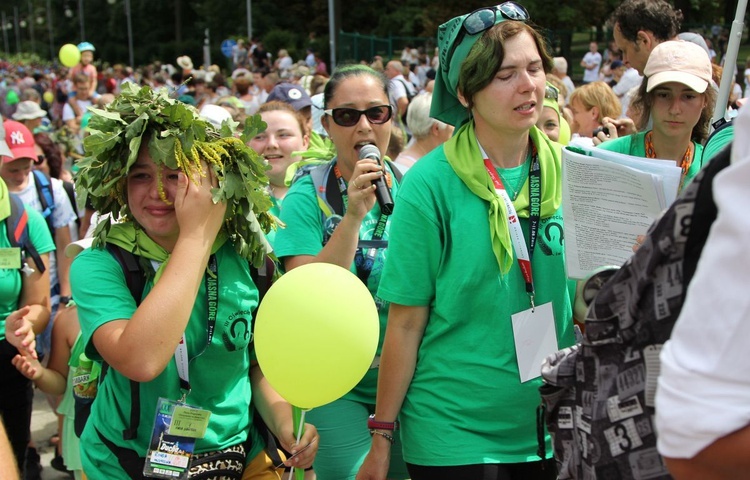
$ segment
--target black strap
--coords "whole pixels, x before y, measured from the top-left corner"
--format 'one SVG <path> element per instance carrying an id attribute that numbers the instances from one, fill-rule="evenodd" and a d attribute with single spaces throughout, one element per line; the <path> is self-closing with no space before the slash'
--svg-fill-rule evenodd
<path id="1" fill-rule="evenodd" d="M 383 242 L 383 238 L 389 215 L 385 213 L 381 212 L 377 223 L 370 240 L 373 245 L 368 248 L 363 248 L 360 243 L 362 239 L 358 239 L 358 245 L 355 254 L 355 265 L 358 277 L 366 285 L 373 267 L 375 259 L 377 255 L 377 250 L 381 248 L 387 248 L 387 242 Z M 338 166 L 334 164 L 333 168 L 336 184 L 338 188 L 337 192 L 343 204 L 342 217 L 348 207 L 348 202 L 347 183 L 342 177 Z M 329 173 L 329 178 L 332 177 Z"/>
<path id="2" fill-rule="evenodd" d="M 138 258 L 132 253 L 116 245 L 107 243 L 106 246 L 107 250 L 113 255 L 120 265 L 123 271 L 128 288 L 138 307 L 141 303 L 146 282 L 146 274 L 141 266 Z M 130 379 L 131 407 L 129 428 L 123 429 L 123 440 L 131 440 L 136 438 L 140 419 L 140 383 Z M 102 362 L 102 372 L 100 376 L 100 385 L 109 366 L 106 362 Z"/>
<path id="3" fill-rule="evenodd" d="M 120 466 L 131 479 L 143 479 L 143 469 L 147 458 L 138 456 L 137 452 L 133 450 L 117 446 L 105 437 L 96 429 L 95 429 L 101 441 L 112 453 L 117 459 Z"/>
<path id="4" fill-rule="evenodd" d="M 132 253 L 114 244 L 106 243 L 107 250 L 113 255 L 120 265 L 123 271 L 128 288 L 138 307 L 141 303 L 146 282 L 146 274 L 141 266 L 138 258 Z"/>
<path id="5" fill-rule="evenodd" d="M 69 199 L 74 212 L 76 216 L 76 224 L 80 227 L 81 221 L 79 216 L 79 212 L 75 196 L 75 188 L 73 183 L 65 181 L 62 181 L 63 187 Z"/>
<path id="6" fill-rule="evenodd" d="M 339 183 L 335 175 L 330 175 L 330 171 L 334 170 L 327 165 L 324 167 L 328 168 L 328 172 L 326 182 L 326 199 L 333 212 L 341 216 L 344 214 L 344 204 Z M 400 185 L 403 177 L 403 174 L 395 164 L 389 160 L 385 160 L 385 162 L 388 166 L 392 175 L 395 179 L 397 185 Z"/>

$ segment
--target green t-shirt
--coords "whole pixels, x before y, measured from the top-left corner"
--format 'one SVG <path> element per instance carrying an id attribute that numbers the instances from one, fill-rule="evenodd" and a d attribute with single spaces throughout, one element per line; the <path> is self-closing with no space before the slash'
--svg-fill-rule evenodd
<path id="1" fill-rule="evenodd" d="M 602 143 L 597 147 L 607 150 L 639 157 L 646 158 L 645 137 L 648 132 L 641 132 L 636 134 L 622 137 Z M 680 187 L 680 191 L 694 178 L 703 166 L 703 145 L 692 142 L 694 150 L 693 161 Z"/>
<path id="2" fill-rule="evenodd" d="M 218 276 L 218 308 L 214 333 L 210 346 L 206 346 L 208 328 L 206 286 L 202 281 L 185 333 L 189 360 L 189 379 L 192 390 L 185 400 L 187 404 L 212 411 L 206 436 L 196 442 L 195 453 L 218 450 L 244 441 L 252 427 L 249 416 L 251 393 L 249 374 L 250 358 L 248 347 L 251 340 L 252 314 L 258 303 L 258 292 L 251 278 L 248 263 L 236 254 L 232 245 L 228 242 L 216 252 Z M 140 420 L 136 439 L 129 441 L 122 440 L 122 430 L 130 425 L 131 400 L 130 381 L 111 367 L 100 386 L 81 440 L 82 444 L 99 444 L 96 430 L 116 445 L 134 450 L 141 456 L 145 456 L 151 436 L 157 402 L 160 397 L 178 401 L 181 396 L 176 362 L 172 359 L 160 375 L 150 382 L 140 384 Z M 121 266 L 108 251 L 101 249 L 88 249 L 77 256 L 72 265 L 70 273 L 73 296 L 76 302 L 87 356 L 94 360 L 102 360 L 92 340 L 95 330 L 110 321 L 131 318 L 136 309 L 136 304 L 129 291 Z M 82 451 L 84 469 L 90 478 L 108 478 L 112 471 L 100 471 L 99 467 L 109 469 L 115 467 L 98 465 L 94 459 L 102 452 L 89 452 Z M 150 279 L 144 289 L 144 298 L 153 287 Z M 259 452 L 264 445 L 254 442 L 254 453 Z"/>
<path id="3" fill-rule="evenodd" d="M 270 198 L 272 202 L 272 207 L 269 209 L 269 213 L 277 218 L 280 218 L 282 201 L 271 195 Z M 271 245 L 274 246 L 277 230 L 272 229 L 266 234 L 266 238 Z"/>
<path id="4" fill-rule="evenodd" d="M 399 415 L 404 457 L 408 463 L 431 466 L 537 461 L 536 409 L 540 403 L 540 378 L 520 384 L 510 315 L 529 309 L 531 303 L 516 259 L 507 275 L 501 276 L 491 245 L 488 216 L 489 204 L 472 193 L 447 162 L 443 148 L 438 148 L 419 161 L 406 175 L 393 216 L 388 262 L 384 270 L 378 294 L 389 302 L 412 306 L 429 306 L 429 317 L 418 352 L 416 368 Z M 537 305 L 552 302 L 559 348 L 570 346 L 574 342 L 572 314 L 564 262 L 562 217 L 560 208 L 553 216 L 541 219 L 532 263 Z M 501 173 L 513 185 L 512 175 L 521 173 L 520 169 Z M 521 219 L 521 225 L 528 240 L 528 219 Z M 547 435 L 547 452 L 552 453 Z"/>
<path id="5" fill-rule="evenodd" d="M 22 272 L 17 269 L 0 269 L 0 341 L 5 340 L 5 320 L 9 314 L 18 309 L 22 286 Z M 46 222 L 40 213 L 30 207 L 25 207 L 28 217 L 28 223 L 29 237 L 39 254 L 44 254 L 55 250 L 55 245 Z M 1 220 L 0 225 L 0 248 L 10 248 L 11 244 L 8 238 L 6 220 Z M 35 263 L 29 259 L 26 259 L 30 268 L 37 269 Z"/>
<path id="6" fill-rule="evenodd" d="M 301 255 L 317 255 L 323 247 L 324 229 L 323 219 L 311 175 L 307 175 L 294 182 L 284 199 L 281 219 L 287 226 L 276 233 L 274 249 L 278 258 Z M 380 336 L 376 354 L 380 356 L 388 314 L 388 304 L 376 295 L 382 271 L 387 257 L 388 249 L 378 249 L 367 283 L 368 288 L 372 294 L 378 309 L 380 325 Z M 365 376 L 353 390 L 343 398 L 371 404 L 375 404 L 378 369 L 370 369 Z M 360 229 L 360 239 L 372 239 L 373 233 L 380 217 L 380 208 L 376 202 L 374 208 L 365 216 Z M 382 239 L 388 240 L 391 220 L 389 216 Z M 394 179 L 391 191 L 393 199 L 397 198 L 398 186 Z M 330 233 L 337 222 L 328 221 Z M 349 267 L 352 273 L 357 273 L 355 262 Z M 337 292 L 331 292 L 333 302 Z"/>
<path id="7" fill-rule="evenodd" d="M 734 125 L 732 124 L 723 128 L 716 132 L 710 137 L 705 146 L 703 152 L 702 162 L 705 166 L 717 154 L 734 139 Z"/>

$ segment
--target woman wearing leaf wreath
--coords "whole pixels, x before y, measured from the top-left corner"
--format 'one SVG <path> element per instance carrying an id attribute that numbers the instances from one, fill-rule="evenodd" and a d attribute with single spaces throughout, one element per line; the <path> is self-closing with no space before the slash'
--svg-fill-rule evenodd
<path id="1" fill-rule="evenodd" d="M 421 159 L 406 175 L 393 216 L 388 258 L 377 294 L 391 303 L 381 360 L 375 419 L 386 424 L 398 420 L 404 455 L 412 480 L 551 480 L 557 477 L 548 434 L 537 431 L 536 412 L 539 402 L 541 352 L 573 344 L 573 321 L 563 254 L 561 204 L 561 145 L 552 142 L 535 126 L 543 107 L 546 76 L 553 65 L 542 36 L 527 23 L 529 13 L 519 4 L 508 2 L 451 19 L 439 28 L 440 65 L 433 95 L 432 116 L 457 128 L 453 138 Z M 360 480 L 384 480 L 391 444 L 379 435 L 373 437 L 371 449 L 356 479 Z"/>
<path id="2" fill-rule="evenodd" d="M 118 224 L 105 222 L 96 227 L 94 247 L 78 255 L 70 274 L 88 356 L 109 364 L 81 439 L 83 468 L 89 478 L 142 478 L 144 469 L 158 472 L 165 467 L 153 461 L 161 455 L 179 465 L 190 436 L 196 437 L 189 478 L 241 478 L 247 455 L 251 459 L 244 478 L 278 478 L 267 459 L 250 414 L 250 400 L 284 447 L 295 453 L 299 448 L 292 433 L 292 408 L 271 389 L 248 351 L 252 313 L 258 303 L 258 292 L 250 276 L 248 260 L 256 265 L 265 259 L 263 232 L 271 227 L 264 169 L 256 154 L 226 128 L 219 132 L 198 117 L 197 111 L 168 98 L 165 93 L 127 84 L 118 98 L 103 111 L 94 110 L 86 143 L 88 155 L 80 164 L 78 191 L 87 195 L 98 212 L 123 219 Z M 136 255 L 147 276 L 142 303 L 134 300 L 111 244 Z M 312 446 L 289 462 L 298 467 L 310 466 L 317 448 L 317 430 L 309 425 L 299 443 Z M 191 421 L 174 404 L 193 406 Z M 165 431 L 165 411 L 172 415 L 171 430 Z M 218 458 L 224 460 L 226 471 L 216 471 Z M 160 451 L 144 464 L 149 449 Z M 131 418 L 136 403 L 140 411 L 135 420 Z M 141 401 L 133 401 L 136 390 Z"/>
<path id="3" fill-rule="evenodd" d="M 368 288 L 375 299 L 380 320 L 381 344 L 389 305 L 375 296 L 386 256 L 390 217 L 382 213 L 376 198 L 374 181 L 384 176 L 393 185 L 392 196 L 397 197 L 398 182 L 392 179 L 395 167 L 389 164 L 384 168 L 371 159 L 358 159 L 364 145 L 375 146 L 381 152 L 385 152 L 390 136 L 393 109 L 388 103 L 387 84 L 383 75 L 365 66 L 351 65 L 337 69 L 325 87 L 322 123 L 335 147 L 333 159 L 296 180 L 285 197 L 281 218 L 287 227 L 277 232 L 274 246 L 276 254 L 282 259 L 287 270 L 313 262 L 325 262 L 338 265 L 355 273 Z M 368 416 L 373 413 L 379 363 L 374 362 L 365 376 L 353 390 L 334 402 L 311 410 L 307 417 L 319 428 L 321 443 L 313 468 L 319 480 L 340 479 L 353 479 L 369 447 Z M 409 478 L 403 462 L 397 454 L 401 445 L 396 442 L 389 478 L 396 479 Z M 322 187 L 332 207 L 330 213 L 322 211 L 317 193 Z M 331 292 L 331 301 L 336 301 L 336 292 Z M 397 437 L 383 431 L 392 441 Z M 364 241 L 372 245 L 363 248 Z"/>

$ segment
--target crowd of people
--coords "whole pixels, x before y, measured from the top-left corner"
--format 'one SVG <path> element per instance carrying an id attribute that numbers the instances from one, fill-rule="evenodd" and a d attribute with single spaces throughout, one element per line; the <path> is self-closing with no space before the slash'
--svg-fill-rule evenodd
<path id="1" fill-rule="evenodd" d="M 3 244 L 0 345 L 1 418 L 0 460 L 6 435 L 13 461 L 7 478 L 39 479 L 40 463 L 30 432 L 34 385 L 61 416 L 53 467 L 80 478 L 280 479 L 285 469 L 302 469 L 307 480 L 466 479 L 490 480 L 594 478 L 558 458 L 540 412 L 541 369 L 526 377 L 529 356 L 549 340 L 560 350 L 595 341 L 574 309 L 577 288 L 566 272 L 563 233 L 562 149 L 566 146 L 604 149 L 638 157 L 672 161 L 683 171 L 679 189 L 690 198 L 715 154 L 732 141 L 733 129 L 708 138 L 715 110 L 737 115 L 745 95 L 735 87 L 727 105 L 716 105 L 722 72 L 708 38 L 681 30 L 681 13 L 664 0 L 625 0 L 611 15 L 612 40 L 603 55 L 594 41 L 581 61 L 582 78 L 570 79 L 567 59 L 555 56 L 524 6 L 510 1 L 449 19 L 439 27 L 434 53 L 407 44 L 399 58 L 375 58 L 329 70 L 313 48 L 297 62 L 283 49 L 272 55 L 260 41 L 238 41 L 232 52 L 232 71 L 195 66 L 187 55 L 138 69 L 97 63 L 94 44 L 79 43 L 80 63 L 67 70 L 43 73 L 4 63 L 0 89 L 0 240 Z M 249 328 L 266 289 L 259 276 L 274 259 L 279 274 L 313 262 L 331 263 L 351 271 L 369 290 L 377 308 L 381 331 L 375 358 L 362 380 L 342 398 L 307 413 L 304 428 L 297 431 L 292 408 L 269 384 L 256 360 Z M 730 418 L 710 433 L 680 430 L 651 403 L 637 406 L 655 419 L 639 423 L 640 437 L 654 436 L 653 422 L 670 422 L 653 460 L 654 478 L 691 477 L 691 458 L 704 473 L 720 460 L 725 479 L 742 469 L 711 446 L 746 426 Z M 687 382 L 692 331 L 684 329 L 664 350 L 671 375 L 658 381 L 672 390 L 659 401 L 675 401 L 675 379 Z M 658 229 L 632 239 L 635 251 L 645 242 L 672 248 L 670 241 L 651 238 Z M 85 403 L 79 390 L 88 380 L 97 394 Z M 586 462 L 597 462 L 589 447 L 581 446 Z M 624 425 L 610 410 L 608 428 Z M 648 353 L 628 350 L 622 358 L 646 357 Z M 97 366 L 82 379 L 80 372 L 92 362 Z M 747 160 L 735 151 L 738 172 Z M 748 414 L 736 401 L 737 417 Z"/>

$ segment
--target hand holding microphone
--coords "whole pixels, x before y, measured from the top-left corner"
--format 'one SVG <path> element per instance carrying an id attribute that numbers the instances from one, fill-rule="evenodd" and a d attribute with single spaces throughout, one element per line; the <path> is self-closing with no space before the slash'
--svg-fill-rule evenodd
<path id="1" fill-rule="evenodd" d="M 377 201 L 383 214 L 390 215 L 393 211 L 394 203 L 384 175 L 372 182 L 376 187 L 375 192 Z M 375 145 L 369 144 L 363 146 L 360 151 L 359 156 L 359 160 L 368 159 L 374 159 L 383 169 L 383 165 L 381 159 L 381 153 Z"/>

